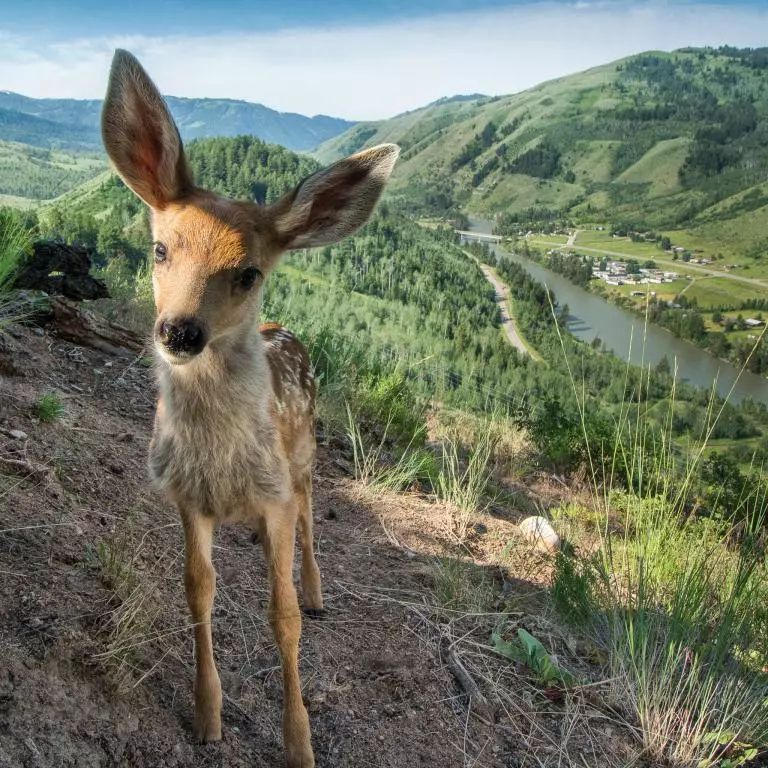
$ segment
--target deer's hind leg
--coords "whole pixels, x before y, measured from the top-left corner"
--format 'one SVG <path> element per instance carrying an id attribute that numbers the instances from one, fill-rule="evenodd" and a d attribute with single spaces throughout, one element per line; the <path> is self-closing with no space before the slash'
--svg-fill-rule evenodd
<path id="1" fill-rule="evenodd" d="M 304 611 L 311 617 L 319 617 L 323 612 L 323 603 L 320 571 L 315 556 L 314 550 L 312 504 L 312 474 L 311 469 L 306 469 L 294 482 L 294 490 L 298 511 L 298 528 L 301 551 L 301 585 Z"/>
<path id="2" fill-rule="evenodd" d="M 295 541 L 296 516 L 297 512 L 295 503 L 291 502 L 285 507 L 276 507 L 266 511 L 262 525 L 262 541 L 270 571 L 271 591 L 269 618 L 281 658 L 283 677 L 283 734 L 288 768 L 314 768 L 315 763 L 311 744 L 309 720 L 302 698 L 298 666 L 298 654 L 301 629 L 301 617 L 292 573 Z"/>

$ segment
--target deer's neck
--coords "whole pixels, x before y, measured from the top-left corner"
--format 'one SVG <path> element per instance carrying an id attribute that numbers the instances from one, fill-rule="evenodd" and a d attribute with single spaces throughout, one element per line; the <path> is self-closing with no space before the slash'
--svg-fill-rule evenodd
<path id="1" fill-rule="evenodd" d="M 217 417 L 228 422 L 247 413 L 250 421 L 254 416 L 266 415 L 272 394 L 271 379 L 263 342 L 254 323 L 254 330 L 234 338 L 212 343 L 196 358 L 185 365 L 174 366 L 161 359 L 158 369 L 161 398 L 165 417 L 174 422 L 188 424 L 205 420 L 209 429 L 212 425 L 208 418 Z"/>
<path id="2" fill-rule="evenodd" d="M 246 338 L 226 345 L 210 345 L 195 359 L 183 366 L 170 366 L 162 360 L 159 366 L 160 399 L 150 455 L 150 470 L 159 485 L 170 490 L 177 501 L 182 500 L 210 510 L 225 508 L 237 514 L 243 499 L 259 497 L 283 498 L 288 483 L 280 469 L 280 454 L 278 433 L 272 415 L 272 391 L 271 375 L 262 339 L 257 330 Z"/>

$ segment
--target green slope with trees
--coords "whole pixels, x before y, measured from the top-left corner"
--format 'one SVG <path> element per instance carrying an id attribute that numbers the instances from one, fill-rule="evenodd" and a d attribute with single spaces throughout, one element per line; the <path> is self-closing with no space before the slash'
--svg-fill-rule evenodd
<path id="1" fill-rule="evenodd" d="M 493 292 L 475 261 L 460 249 L 450 228 L 425 229 L 398 211 L 397 206 L 384 201 L 372 221 L 357 234 L 334 246 L 290 254 L 268 286 L 265 313 L 301 329 L 304 338 L 334 338 L 347 353 L 356 350 L 369 369 L 402 371 L 420 396 L 469 410 L 504 411 L 527 421 L 539 412 L 555 432 L 577 417 L 577 403 L 572 401 L 566 356 L 579 373 L 584 394 L 594 403 L 596 439 L 604 439 L 613 417 L 629 402 L 636 402 L 663 427 L 672 384 L 667 371 L 651 372 L 641 397 L 628 383 L 625 364 L 559 332 L 548 294 L 530 279 L 513 272 L 512 264 L 499 264 L 502 274 L 515 289 L 516 318 L 546 363 L 519 354 L 503 341 Z M 74 240 L 97 248 L 99 264 L 119 297 L 147 297 L 146 264 L 150 238 L 146 209 L 116 177 L 110 175 L 91 181 L 38 211 L 24 214 L 42 236 Z M 187 146 L 190 163 L 198 182 L 231 196 L 273 202 L 318 167 L 314 160 L 248 137 L 199 140 Z M 758 441 L 768 427 L 766 407 L 747 402 L 739 407 L 726 405 L 713 437 L 735 440 Z M 707 395 L 681 385 L 674 396 L 686 416 L 675 421 L 675 439 L 695 438 L 708 423 Z M 569 466 L 581 460 L 574 443 L 574 454 L 554 450 L 552 460 Z M 492 257 L 482 249 L 478 255 L 486 261 Z"/>
<path id="2" fill-rule="evenodd" d="M 396 141 L 404 148 L 393 186 L 411 209 L 431 214 L 448 214 L 463 211 L 485 214 L 505 213 L 523 225 L 551 221 L 585 221 L 622 222 L 634 229 L 682 230 L 711 242 L 727 231 L 729 253 L 761 253 L 767 244 L 768 204 L 764 183 L 768 169 L 768 49 L 742 50 L 727 47 L 718 49 L 687 49 L 670 53 L 646 53 L 543 84 L 519 94 L 434 105 L 378 123 L 361 123 L 317 149 L 316 156 L 325 162 L 349 151 L 385 141 Z"/>

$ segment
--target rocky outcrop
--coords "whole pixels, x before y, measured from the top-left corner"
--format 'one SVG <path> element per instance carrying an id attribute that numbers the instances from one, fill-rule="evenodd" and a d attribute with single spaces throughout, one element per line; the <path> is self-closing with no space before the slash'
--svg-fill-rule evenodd
<path id="1" fill-rule="evenodd" d="M 93 250 L 79 245 L 70 245 L 57 241 L 39 241 L 34 244 L 34 252 L 22 267 L 15 281 L 16 288 L 43 291 L 50 295 L 59 295 L 75 301 L 90 299 L 107 298 L 109 294 L 106 284 L 101 280 L 91 276 Z"/>

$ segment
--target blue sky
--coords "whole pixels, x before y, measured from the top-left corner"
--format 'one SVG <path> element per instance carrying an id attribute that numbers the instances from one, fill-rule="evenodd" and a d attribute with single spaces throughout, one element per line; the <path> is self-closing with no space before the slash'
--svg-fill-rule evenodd
<path id="1" fill-rule="evenodd" d="M 687 45 L 768 45 L 768 0 L 542 0 L 380 0 L 370 3 L 359 0 L 221 0 L 124 0 L 116 3 L 99 0 L 15 2 L 0 0 L 0 88 L 36 96 L 99 97 L 103 92 L 112 50 L 119 45 L 136 52 L 164 92 L 185 96 L 218 96 L 258 101 L 280 110 L 331 114 L 357 119 L 386 117 L 454 93 L 480 92 L 492 94 L 515 92 L 542 81 L 648 49 L 670 49 Z"/>
<path id="2" fill-rule="evenodd" d="M 415 0 L 378 0 L 374 2 L 347 0 L 228 0 L 223 2 L 194 0 L 133 0 L 129 2 L 106 2 L 102 0 L 78 0 L 74 2 L 57 2 L 53 0 L 38 0 L 23 7 L 4 1 L 3 25 L 6 29 L 23 31 L 38 28 L 43 19 L 51 34 L 108 34 L 120 29 L 128 34 L 148 33 L 154 30 L 172 34 L 215 33 L 248 29 L 266 31 L 299 26 L 334 26 L 423 17 L 448 12 L 507 7 L 524 4 L 521 0 Z"/>

